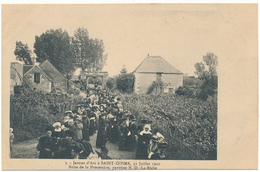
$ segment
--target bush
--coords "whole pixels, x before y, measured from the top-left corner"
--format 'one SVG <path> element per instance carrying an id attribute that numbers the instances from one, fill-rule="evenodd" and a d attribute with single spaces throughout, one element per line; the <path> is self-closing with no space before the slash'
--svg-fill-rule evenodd
<path id="1" fill-rule="evenodd" d="M 202 100 L 208 100 L 206 99 L 210 96 L 214 96 L 214 94 L 216 94 L 218 86 L 218 78 L 217 76 L 213 76 L 215 77 L 205 79 L 204 78 L 203 83 L 200 87 L 200 90 L 197 95 L 198 98 Z"/>
<path id="2" fill-rule="evenodd" d="M 11 126 L 14 130 L 15 140 L 15 142 L 19 142 L 27 140 L 36 138 L 45 133 L 45 131 L 46 127 L 51 125 L 56 121 L 60 120 L 60 118 L 56 116 L 49 115 L 49 113 L 43 108 L 35 107 L 31 107 L 26 115 L 25 113 L 24 116 L 23 125 L 20 116 L 23 114 L 19 113 L 15 114 L 15 115 L 20 118 L 11 118 Z M 13 124 L 15 123 L 16 125 Z"/>
<path id="3" fill-rule="evenodd" d="M 193 87 L 197 88 L 201 86 L 203 82 L 198 78 L 197 78 L 193 76 L 184 76 L 183 79 L 183 86 L 186 87 Z"/>
<path id="4" fill-rule="evenodd" d="M 108 78 L 107 82 L 106 83 L 106 87 L 110 90 L 114 90 L 116 86 L 116 82 L 114 78 Z"/>
<path id="5" fill-rule="evenodd" d="M 119 75 L 116 79 L 116 85 L 118 90 L 124 93 L 132 93 L 134 90 L 134 86 L 135 78 L 134 74 L 130 73 L 132 74 L 123 74 Z"/>
<path id="6" fill-rule="evenodd" d="M 63 113 L 65 109 L 62 110 L 62 106 L 64 109 L 66 106 L 66 110 L 70 110 L 70 106 L 67 106 L 72 99 L 63 95 L 58 96 L 53 94 L 44 94 L 39 93 L 33 94 L 27 96 L 19 95 L 10 95 L 10 127 L 14 129 L 15 142 L 19 142 L 31 139 L 35 139 L 44 134 L 47 127 L 58 121 L 62 121 Z M 73 105 L 75 105 L 82 101 L 80 98 L 73 98 Z"/>
<path id="7" fill-rule="evenodd" d="M 176 95 L 183 96 L 194 97 L 196 95 L 197 89 L 188 87 L 184 87 L 186 86 L 182 87 L 180 86 L 175 92 Z"/>

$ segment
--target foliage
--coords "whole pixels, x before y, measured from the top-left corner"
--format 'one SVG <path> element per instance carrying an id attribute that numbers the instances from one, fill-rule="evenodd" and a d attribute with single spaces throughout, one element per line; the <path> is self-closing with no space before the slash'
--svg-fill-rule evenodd
<path id="1" fill-rule="evenodd" d="M 151 85 L 148 87 L 147 94 L 155 93 L 156 94 L 161 94 L 163 90 L 163 87 L 164 85 L 162 81 L 153 81 Z"/>
<path id="2" fill-rule="evenodd" d="M 123 74 L 119 75 L 116 79 L 116 86 L 118 90 L 124 93 L 132 93 L 134 90 L 135 75 L 131 73 L 129 74 Z"/>
<path id="3" fill-rule="evenodd" d="M 23 44 L 21 41 L 16 41 L 16 45 L 14 53 L 16 57 L 16 59 L 20 61 L 25 61 L 23 62 L 27 65 L 31 65 L 33 64 L 32 57 L 32 51 L 29 49 L 27 44 Z"/>
<path id="4" fill-rule="evenodd" d="M 69 34 L 61 29 L 57 29 L 55 30 L 51 29 L 40 35 L 35 37 L 34 50 L 35 54 L 37 55 L 37 59 L 36 60 L 41 63 L 46 60 L 49 60 L 60 72 L 68 77 L 69 73 L 73 71 L 75 68 L 75 59 L 72 52 L 72 48 Z"/>
<path id="5" fill-rule="evenodd" d="M 90 77 L 88 81 L 88 84 L 93 84 L 102 85 L 102 83 L 101 79 L 100 79 L 97 77 Z"/>
<path id="6" fill-rule="evenodd" d="M 153 121 L 152 128 L 159 127 L 159 129 L 165 137 L 167 141 L 171 145 L 166 152 L 174 152 L 174 154 L 169 155 L 171 159 L 191 159 L 191 157 L 196 155 L 195 159 L 201 158 L 202 159 L 216 159 L 217 141 L 217 99 L 213 99 L 210 101 L 204 101 L 194 98 L 188 98 L 183 96 L 163 95 L 138 95 L 133 94 L 129 95 L 120 95 L 125 109 L 134 109 L 134 113 L 138 113 L 139 116 L 136 122 L 139 122 L 143 117 Z M 177 147 L 183 147 L 180 149 Z"/>
<path id="7" fill-rule="evenodd" d="M 63 95 L 59 96 L 51 94 L 42 94 L 39 92 L 36 94 L 30 94 L 26 96 L 20 95 L 11 95 L 10 100 L 10 125 L 14 130 L 15 142 L 18 142 L 36 138 L 44 134 L 46 127 L 53 124 L 54 122 L 61 121 L 63 114 L 66 110 L 70 110 L 71 108 L 75 108 L 78 103 L 83 100 L 76 98 L 71 98 Z"/>
<path id="8" fill-rule="evenodd" d="M 102 70 L 104 65 L 105 65 L 107 57 L 107 54 L 104 54 L 104 45 L 103 40 L 89 38 L 89 35 L 87 29 L 83 28 L 78 28 L 74 33 L 74 37 L 72 38 L 72 42 L 73 52 L 74 56 L 77 61 L 78 66 L 82 68 L 82 71 L 86 69 L 91 72 L 98 71 Z"/>
<path id="9" fill-rule="evenodd" d="M 182 96 L 195 97 L 196 93 L 197 93 L 197 89 L 195 88 L 185 86 L 181 87 L 181 85 L 175 92 L 176 95 Z"/>
<path id="10" fill-rule="evenodd" d="M 193 76 L 194 77 L 190 76 L 184 76 L 183 79 L 183 86 L 186 87 L 190 87 L 199 88 L 202 84 L 203 83 L 200 79 Z"/>
<path id="11" fill-rule="evenodd" d="M 204 56 L 203 57 L 203 62 L 197 63 L 195 65 L 195 74 L 199 76 L 197 77 L 203 81 L 203 82 L 201 86 L 200 87 L 200 91 L 198 94 L 198 98 L 202 99 L 203 100 L 207 100 L 208 96 L 210 96 L 214 95 L 218 86 L 217 68 L 218 62 L 217 56 L 212 53 L 208 53 Z"/>
<path id="12" fill-rule="evenodd" d="M 110 78 L 107 79 L 106 86 L 109 90 L 114 90 L 116 86 L 116 82 L 115 78 L 110 77 Z"/>

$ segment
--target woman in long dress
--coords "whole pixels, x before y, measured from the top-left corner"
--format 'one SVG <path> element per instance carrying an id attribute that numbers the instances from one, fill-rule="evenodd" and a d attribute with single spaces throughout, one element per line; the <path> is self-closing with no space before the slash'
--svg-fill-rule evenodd
<path id="1" fill-rule="evenodd" d="M 82 132 L 83 140 L 90 141 L 90 133 L 89 135 L 90 122 L 89 118 L 85 110 L 83 113 L 82 119 L 83 121 L 83 128 Z"/>
<path id="2" fill-rule="evenodd" d="M 147 150 L 148 146 L 149 143 L 151 138 L 152 138 L 151 128 L 149 124 L 147 124 L 143 127 L 145 128 L 139 133 L 138 138 L 137 148 L 136 155 L 136 159 L 148 159 L 148 154 Z"/>
<path id="3" fill-rule="evenodd" d="M 106 134 L 105 136 L 106 130 L 106 113 L 103 109 L 102 107 L 101 109 L 101 114 L 99 118 L 99 125 L 97 137 L 96 143 L 96 147 L 99 148 L 105 147 L 106 143 Z"/>

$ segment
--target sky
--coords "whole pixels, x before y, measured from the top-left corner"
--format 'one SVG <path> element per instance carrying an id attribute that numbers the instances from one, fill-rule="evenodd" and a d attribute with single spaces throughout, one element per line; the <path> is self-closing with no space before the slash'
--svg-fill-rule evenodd
<path id="1" fill-rule="evenodd" d="M 257 33 L 257 13 L 254 12 L 258 5 L 212 4 L 140 4 L 136 5 L 132 4 L 111 5 L 3 5 L 2 12 L 2 36 L 6 46 L 3 50 L 3 57 L 11 60 L 15 59 L 14 53 L 16 41 L 21 41 L 28 44 L 29 48 L 33 51 L 33 45 L 35 41 L 35 36 L 39 36 L 47 30 L 61 28 L 67 31 L 71 37 L 74 31 L 80 26 L 87 29 L 91 38 L 96 38 L 104 40 L 105 51 L 108 55 L 107 63 L 103 69 L 104 71 L 108 71 L 110 76 L 116 75 L 125 66 L 128 72 L 132 72 L 144 59 L 148 54 L 152 56 L 161 56 L 176 68 L 188 75 L 194 75 L 194 64 L 202 61 L 203 56 L 208 52 L 211 52 L 218 56 L 220 65 L 222 59 L 227 59 L 236 55 L 240 56 L 244 55 L 252 57 L 258 54 L 254 51 L 248 51 L 248 47 L 257 48 L 257 38 L 255 32 Z M 248 29 L 251 25 L 253 29 Z M 250 8 L 255 10 L 247 10 Z"/>

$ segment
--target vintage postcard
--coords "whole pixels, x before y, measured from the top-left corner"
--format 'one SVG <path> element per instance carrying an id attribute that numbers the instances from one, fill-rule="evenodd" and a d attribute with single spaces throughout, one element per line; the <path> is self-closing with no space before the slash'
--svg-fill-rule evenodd
<path id="1" fill-rule="evenodd" d="M 258 82 L 258 4 L 158 4 L 105 4 L 21 5 L 9 4 L 2 5 L 2 162 L 3 170 L 139 170 L 174 169 L 258 169 Z"/>

